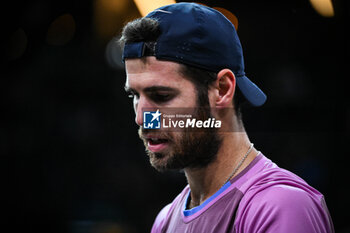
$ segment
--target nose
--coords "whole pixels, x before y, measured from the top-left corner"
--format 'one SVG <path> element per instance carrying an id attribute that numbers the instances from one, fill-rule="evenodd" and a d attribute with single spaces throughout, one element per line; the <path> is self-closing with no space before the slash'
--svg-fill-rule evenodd
<path id="1" fill-rule="evenodd" d="M 137 125 L 142 126 L 143 124 L 143 118 L 142 120 L 143 116 L 141 115 L 143 115 L 142 111 L 140 107 L 136 107 L 135 112 L 135 122 Z"/>

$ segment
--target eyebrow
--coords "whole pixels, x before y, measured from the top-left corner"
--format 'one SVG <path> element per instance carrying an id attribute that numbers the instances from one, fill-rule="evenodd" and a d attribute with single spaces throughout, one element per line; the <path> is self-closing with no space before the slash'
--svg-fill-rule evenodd
<path id="1" fill-rule="evenodd" d="M 148 92 L 163 91 L 167 91 L 178 92 L 180 91 L 176 88 L 165 86 L 150 86 L 152 87 L 147 87 L 143 89 L 144 92 Z M 128 87 L 130 86 L 125 85 L 124 88 L 126 92 L 136 92 L 136 90 L 132 88 Z"/>
<path id="2" fill-rule="evenodd" d="M 144 90 L 142 91 L 147 92 L 163 91 L 169 91 L 176 92 L 180 91 L 176 88 L 165 86 L 153 86 L 149 87 L 144 88 Z"/>

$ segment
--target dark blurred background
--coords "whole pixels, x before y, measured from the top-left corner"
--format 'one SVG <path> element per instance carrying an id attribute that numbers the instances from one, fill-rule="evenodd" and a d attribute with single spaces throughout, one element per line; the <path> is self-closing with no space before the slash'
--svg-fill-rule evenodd
<path id="1" fill-rule="evenodd" d="M 131 102 L 124 92 L 125 72 L 120 61 L 120 51 L 112 38 L 119 35 L 122 27 L 126 22 L 141 16 L 140 12 L 133 0 L 96 0 L 78 1 L 74 0 L 30 1 L 19 0 L 2 3 L 1 23 L 4 66 L 1 70 L 2 119 L 0 125 L 0 150 L 3 182 L 2 189 L 3 228 L 10 232 L 57 232 L 86 233 L 149 232 L 155 217 L 162 207 L 173 200 L 186 184 L 185 176 L 179 172 L 158 173 L 150 166 L 142 143 L 138 138 Z M 254 109 L 248 108 L 243 111 L 244 122 L 251 140 L 259 150 L 282 167 L 296 173 L 324 194 L 337 232 L 350 232 L 348 217 L 349 199 L 348 151 L 349 109 L 346 88 L 349 49 L 347 16 L 349 11 L 346 0 L 332 0 L 334 15 L 320 15 L 314 6 L 318 0 L 272 1 L 244 0 L 200 1 L 212 7 L 222 7 L 236 15 L 239 21 L 238 32 L 243 46 L 247 75 L 267 93 L 268 100 L 264 107 Z"/>

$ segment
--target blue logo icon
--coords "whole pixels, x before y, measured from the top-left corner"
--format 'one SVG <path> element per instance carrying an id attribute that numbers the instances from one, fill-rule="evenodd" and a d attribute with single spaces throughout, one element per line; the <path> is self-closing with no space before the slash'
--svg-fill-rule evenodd
<path id="1" fill-rule="evenodd" d="M 146 129 L 160 129 L 161 125 L 161 114 L 158 109 L 156 112 L 147 111 L 143 112 L 143 128 Z"/>

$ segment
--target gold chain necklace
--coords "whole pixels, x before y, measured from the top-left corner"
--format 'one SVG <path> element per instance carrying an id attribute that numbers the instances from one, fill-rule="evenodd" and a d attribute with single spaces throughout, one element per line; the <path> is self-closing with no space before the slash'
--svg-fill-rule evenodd
<path id="1" fill-rule="evenodd" d="M 244 156 L 236 167 L 233 171 L 228 178 L 221 187 L 222 187 L 235 175 L 238 170 L 242 165 L 243 163 L 246 159 L 249 154 L 252 150 L 254 145 L 252 142 L 248 150 Z"/>
<path id="2" fill-rule="evenodd" d="M 252 142 L 248 150 L 239 163 L 235 168 L 228 178 L 225 182 L 221 187 L 222 188 L 236 173 L 248 156 L 254 147 L 253 148 L 254 144 Z M 195 206 L 196 206 L 192 199 L 191 198 L 190 203 Z"/>

